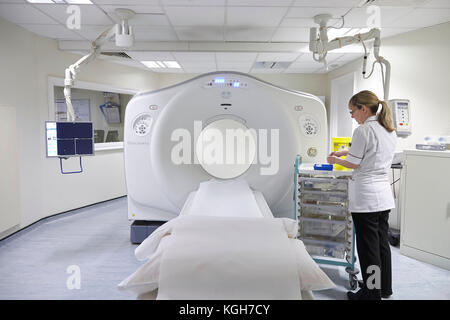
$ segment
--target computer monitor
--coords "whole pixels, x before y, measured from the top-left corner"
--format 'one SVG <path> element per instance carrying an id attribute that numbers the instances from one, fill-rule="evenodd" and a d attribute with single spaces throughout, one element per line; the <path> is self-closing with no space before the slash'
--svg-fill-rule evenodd
<path id="1" fill-rule="evenodd" d="M 62 122 L 48 121 L 45 123 L 46 133 L 46 157 L 69 157 L 94 155 L 94 134 L 92 122 Z"/>

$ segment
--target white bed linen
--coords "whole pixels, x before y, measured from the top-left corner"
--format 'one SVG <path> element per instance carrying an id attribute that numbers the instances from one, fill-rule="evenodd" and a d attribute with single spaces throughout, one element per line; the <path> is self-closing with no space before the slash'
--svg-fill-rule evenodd
<path id="1" fill-rule="evenodd" d="M 144 264 L 138 270 L 120 283 L 118 287 L 120 291 L 126 291 L 140 295 L 140 299 L 152 299 L 156 297 L 156 293 L 155 288 L 159 286 L 161 262 L 165 250 L 172 240 L 177 239 L 172 234 L 180 217 L 170 221 L 159 228 L 138 247 L 135 252 L 136 256 L 139 260 L 149 260 Z M 276 218 L 272 220 L 281 220 L 284 228 L 284 233 L 288 236 L 288 241 L 295 256 L 296 266 L 302 298 L 313 299 L 311 290 L 321 290 L 335 287 L 334 284 L 312 259 L 306 250 L 303 244 L 300 240 L 295 239 L 297 222 L 295 220 L 284 218 L 280 219 Z M 200 216 L 194 217 L 194 219 L 202 220 Z M 209 217 L 209 219 L 219 219 L 216 217 Z M 254 219 L 258 221 L 271 219 Z M 201 224 L 201 221 L 195 221 Z M 173 245 L 177 245 L 176 241 Z"/>
<path id="2" fill-rule="evenodd" d="M 310 257 L 301 241 L 295 239 L 299 227 L 295 220 L 284 218 L 274 218 L 262 194 L 258 191 L 252 192 L 245 181 L 224 181 L 211 180 L 200 185 L 199 190 L 190 194 L 184 205 L 179 217 L 167 222 L 150 235 L 135 251 L 136 259 L 148 261 L 135 272 L 119 284 L 118 288 L 141 295 L 145 294 L 159 287 L 158 299 L 290 299 L 313 298 L 311 290 L 319 290 L 334 287 L 332 282 Z M 212 189 L 220 196 L 220 202 L 228 210 L 219 210 L 210 199 Z M 238 198 L 246 205 L 227 204 Z M 241 217 L 243 209 L 253 211 L 249 216 Z M 206 210 L 216 212 L 209 215 L 202 215 Z M 220 187 L 226 185 L 225 189 Z"/>
<path id="3" fill-rule="evenodd" d="M 263 195 L 260 191 L 252 191 L 254 197 L 258 206 L 259 210 L 259 211 L 263 217 L 268 218 L 272 218 L 274 217 Z M 192 203 L 194 198 L 195 198 L 197 191 L 192 191 L 188 196 L 184 204 L 180 213 L 180 216 L 185 215 L 189 215 L 192 211 Z"/>
<path id="4" fill-rule="evenodd" d="M 159 280 L 158 299 L 301 299 L 300 280 L 298 274 L 296 258 L 288 239 L 283 222 L 279 219 L 273 219 L 202 216 L 189 215 L 177 218 L 171 235 L 173 239 L 168 243 L 161 260 Z"/>
<path id="5" fill-rule="evenodd" d="M 262 217 L 262 215 L 253 193 L 245 180 L 239 179 L 222 180 L 213 179 L 201 183 L 194 197 L 193 197 L 189 212 L 190 215 L 213 216 L 225 216 L 248 217 Z"/>

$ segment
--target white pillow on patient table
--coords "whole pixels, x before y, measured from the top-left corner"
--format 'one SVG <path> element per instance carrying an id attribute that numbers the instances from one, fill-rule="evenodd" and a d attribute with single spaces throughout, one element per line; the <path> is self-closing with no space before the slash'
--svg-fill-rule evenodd
<path id="1" fill-rule="evenodd" d="M 189 211 L 190 215 L 234 217 L 263 217 L 252 191 L 245 180 L 238 179 L 222 180 L 217 180 L 213 179 L 208 181 L 200 183 L 200 187 L 196 193 Z"/>

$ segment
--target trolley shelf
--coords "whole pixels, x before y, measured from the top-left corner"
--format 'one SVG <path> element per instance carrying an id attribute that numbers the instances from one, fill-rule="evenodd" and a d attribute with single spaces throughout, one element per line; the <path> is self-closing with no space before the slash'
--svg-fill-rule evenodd
<path id="1" fill-rule="evenodd" d="M 312 165 L 300 165 L 301 159 L 297 156 L 295 166 L 294 189 L 295 217 L 299 224 L 299 232 L 298 237 L 304 244 L 307 251 L 317 263 L 330 265 L 343 266 L 349 274 L 349 282 L 352 289 L 356 288 L 358 283 L 356 275 L 360 272 L 355 267 L 355 233 L 352 218 L 348 208 L 348 179 L 352 176 L 350 171 L 316 171 L 312 169 Z"/>

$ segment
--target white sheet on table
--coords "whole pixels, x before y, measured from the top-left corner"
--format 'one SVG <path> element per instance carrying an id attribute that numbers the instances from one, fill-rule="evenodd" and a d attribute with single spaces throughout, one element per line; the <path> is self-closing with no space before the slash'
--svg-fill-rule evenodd
<path id="1" fill-rule="evenodd" d="M 189 215 L 213 216 L 260 217 L 262 217 L 261 213 L 253 193 L 246 181 L 241 179 L 221 180 L 212 179 L 201 183 L 198 190 L 195 195 L 190 206 Z"/>
<path id="2" fill-rule="evenodd" d="M 173 240 L 172 233 L 176 225 L 179 218 L 175 218 L 160 227 L 139 246 L 135 250 L 136 257 L 140 260 L 149 260 L 137 270 L 118 285 L 119 290 L 132 292 L 139 295 L 143 295 L 144 298 L 156 298 L 156 293 L 152 291 L 159 286 L 159 276 L 162 256 L 169 243 Z M 284 232 L 289 238 L 288 240 L 296 257 L 296 267 L 300 281 L 302 299 L 312 299 L 313 297 L 310 290 L 319 290 L 333 288 L 335 285 L 313 260 L 307 252 L 303 244 L 300 240 L 295 239 L 298 224 L 295 220 L 284 218 L 276 218 L 273 220 L 280 220 L 284 228 Z M 198 219 L 197 223 L 202 223 L 200 216 L 193 219 Z M 182 246 L 184 245 L 176 242 L 173 245 Z M 205 219 L 211 219 L 214 217 L 208 217 Z M 258 221 L 261 219 L 254 219 Z"/>
<path id="3" fill-rule="evenodd" d="M 258 206 L 259 210 L 263 217 L 268 218 L 272 218 L 274 217 L 263 195 L 260 191 L 252 191 L 253 195 Z M 180 216 L 184 215 L 188 215 L 192 212 L 191 207 L 192 209 L 192 202 L 195 197 L 196 193 L 196 191 L 194 191 L 189 194 L 180 212 Z M 226 215 L 229 216 L 229 214 Z"/>
<path id="4" fill-rule="evenodd" d="M 158 299 L 301 299 L 301 289 L 297 266 L 296 256 L 287 236 L 284 225 L 280 219 L 269 219 L 192 216 L 179 216 L 171 234 L 172 239 L 165 249 L 161 262 L 159 281 Z"/>

